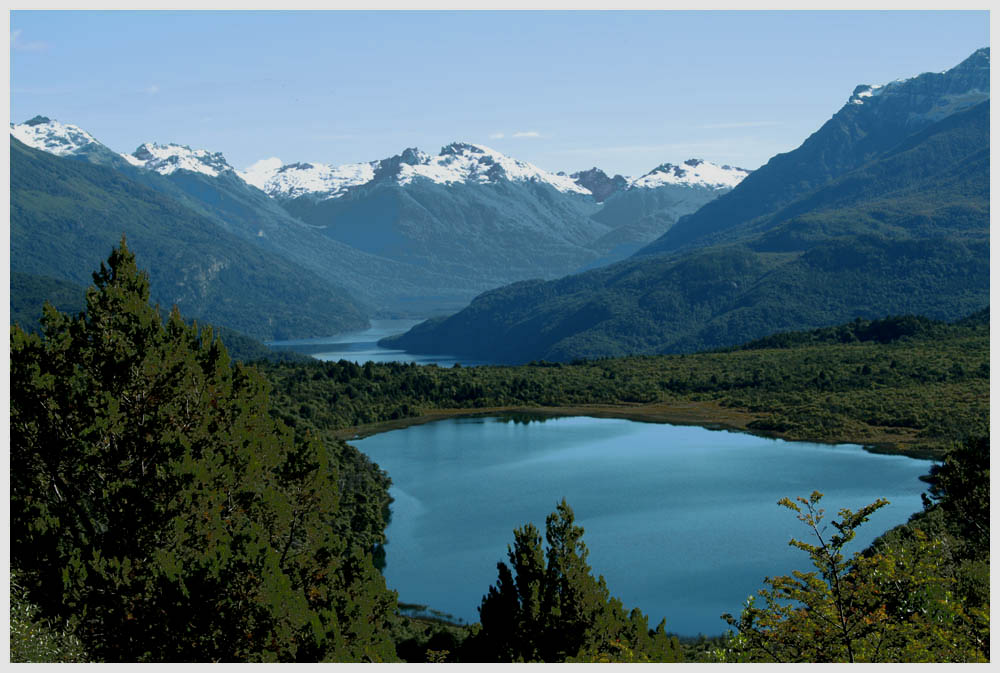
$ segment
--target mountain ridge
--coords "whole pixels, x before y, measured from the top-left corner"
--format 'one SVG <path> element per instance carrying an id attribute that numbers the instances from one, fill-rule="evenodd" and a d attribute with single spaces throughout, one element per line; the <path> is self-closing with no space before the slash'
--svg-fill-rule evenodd
<path id="1" fill-rule="evenodd" d="M 683 352 L 728 346 L 782 330 L 812 329 L 855 319 L 909 313 L 950 320 L 988 305 L 989 271 L 989 100 L 973 104 L 961 92 L 982 82 L 957 67 L 959 84 L 935 78 L 915 78 L 961 106 L 908 95 L 905 101 L 886 99 L 889 121 L 866 119 L 867 127 L 885 136 L 866 138 L 866 151 L 849 155 L 836 172 L 819 181 L 824 168 L 791 185 L 775 179 L 775 171 L 757 170 L 736 188 L 679 221 L 660 238 L 676 244 L 657 251 L 652 244 L 627 260 L 549 282 L 512 284 L 481 295 L 459 313 L 415 326 L 408 334 L 382 341 L 387 347 L 513 362 L 601 357 L 641 353 Z M 808 163 L 816 145 L 833 142 L 815 135 L 776 164 L 790 166 Z M 908 100 L 922 117 L 939 109 L 959 110 L 925 123 L 906 112 Z M 752 206 L 722 224 L 714 217 L 733 211 L 733 202 Z M 976 76 L 975 62 L 989 55 L 978 52 L 970 58 Z M 894 88 L 907 94 L 905 81 Z"/>
<path id="2" fill-rule="evenodd" d="M 131 248 L 143 255 L 150 272 L 155 298 L 166 306 L 175 304 L 191 317 L 208 320 L 261 339 L 317 335 L 367 326 L 366 316 L 344 290 L 229 233 L 209 219 L 115 169 L 36 150 L 11 139 L 11 208 L 10 235 L 11 271 L 86 285 L 94 260 L 101 260 L 126 234 Z"/>
<path id="3" fill-rule="evenodd" d="M 749 174 L 748 170 L 691 158 L 679 164 L 663 163 L 637 178 L 628 178 L 618 175 L 611 179 L 597 167 L 569 175 L 549 172 L 478 143 L 455 141 L 443 147 L 437 155 L 431 155 L 414 147 L 406 148 L 398 155 L 361 163 L 335 165 L 313 162 L 284 163 L 274 157 L 260 160 L 241 171 L 228 163 L 223 154 L 178 143 L 145 142 L 130 154 L 115 153 L 78 126 L 37 116 L 21 124 L 11 124 L 11 133 L 27 145 L 62 156 L 73 154 L 88 145 L 98 145 L 133 165 L 167 175 L 179 170 L 198 172 L 214 177 L 232 171 L 244 181 L 273 197 L 292 198 L 310 194 L 325 198 L 337 198 L 351 188 L 379 180 L 395 179 L 402 186 L 422 177 L 440 184 L 493 182 L 499 179 L 542 182 L 562 192 L 592 196 L 599 203 L 616 191 L 638 187 L 654 188 L 663 184 L 687 184 L 723 189 L 733 187 Z M 600 199 L 588 185 L 593 185 L 601 194 Z"/>
<path id="4" fill-rule="evenodd" d="M 867 84 L 856 87 L 846 103 L 825 123 L 793 151 L 776 155 L 763 166 L 754 171 L 734 189 L 698 211 L 680 219 L 676 225 L 636 254 L 643 255 L 689 249 L 702 237 L 718 233 L 768 213 L 864 163 L 901 142 L 908 136 L 951 114 L 981 103 L 989 98 L 989 47 L 978 50 L 954 67 L 941 73 L 925 73 L 912 78 L 902 79 L 874 89 Z"/>
<path id="5" fill-rule="evenodd" d="M 173 198 L 246 241 L 280 255 L 348 291 L 374 315 L 425 315 L 460 309 L 481 291 L 526 278 L 551 278 L 623 259 L 668 229 L 680 217 L 728 190 L 747 172 L 697 160 L 659 166 L 638 181 L 604 178 L 601 201 L 582 183 L 602 180 L 595 171 L 579 177 L 551 173 L 478 144 L 457 142 L 445 146 L 436 157 L 411 147 L 388 159 L 336 167 L 312 163 L 283 164 L 275 158 L 256 163 L 247 171 L 237 171 L 222 154 L 175 143 L 144 143 L 129 155 L 117 154 L 80 130 L 79 142 L 51 141 L 62 157 L 111 166 L 135 180 Z M 11 134 L 29 136 L 36 147 L 46 147 L 46 130 L 53 136 L 66 135 L 64 124 L 38 117 L 30 124 L 12 125 Z"/>

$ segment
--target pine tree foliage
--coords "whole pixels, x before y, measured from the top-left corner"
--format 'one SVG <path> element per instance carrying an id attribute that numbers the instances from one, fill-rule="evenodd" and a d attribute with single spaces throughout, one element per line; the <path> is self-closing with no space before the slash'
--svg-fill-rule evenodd
<path id="1" fill-rule="evenodd" d="M 322 444 L 308 437 L 298 440 L 269 414 L 267 382 L 253 369 L 234 364 L 213 331 L 187 325 L 175 309 L 164 322 L 149 301 L 149 282 L 122 239 L 87 291 L 86 311 L 73 318 L 46 306 L 42 337 L 11 329 L 11 562 L 20 572 L 28 595 L 45 616 L 69 620 L 90 654 L 105 661 L 253 661 L 383 660 L 395 657 L 386 630 L 396 602 L 368 558 L 349 546 L 332 525 L 338 514 L 337 475 Z"/>
<path id="2" fill-rule="evenodd" d="M 531 523 L 514 531 L 514 545 L 508 547 L 509 565 L 498 562 L 498 583 L 490 588 L 479 609 L 482 628 L 470 644 L 480 661 L 560 662 L 569 660 L 592 661 L 679 661 L 681 656 L 679 644 L 665 634 L 663 621 L 654 631 L 649 629 L 647 617 L 637 608 L 627 613 L 620 600 L 611 596 L 602 575 L 595 579 L 587 562 L 588 550 L 582 539 L 584 528 L 575 525 L 573 512 L 564 499 L 546 521 L 546 547 L 543 551 L 540 531 Z"/>
<path id="3" fill-rule="evenodd" d="M 950 522 L 954 522 L 958 534 L 964 543 L 963 553 L 970 558 L 989 557 L 990 537 L 990 451 L 988 434 L 968 438 L 957 444 L 946 454 L 943 462 L 932 467 L 928 480 L 931 484 L 928 495 L 924 495 L 925 505 L 940 504 Z"/>

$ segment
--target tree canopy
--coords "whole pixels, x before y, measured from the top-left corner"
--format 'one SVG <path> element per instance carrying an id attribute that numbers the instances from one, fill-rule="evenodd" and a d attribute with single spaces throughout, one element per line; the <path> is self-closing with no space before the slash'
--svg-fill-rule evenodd
<path id="1" fill-rule="evenodd" d="M 469 645 L 479 661 L 559 662 L 568 660 L 589 661 L 679 661 L 682 654 L 677 640 L 667 637 L 662 620 L 655 630 L 649 630 L 647 617 L 638 609 L 626 612 L 620 600 L 611 596 L 602 575 L 595 579 L 587 562 L 588 550 L 582 539 L 584 529 L 574 524 L 574 512 L 564 499 L 546 519 L 546 547 L 543 551 L 540 532 L 530 523 L 514 531 L 514 545 L 508 548 L 509 568 L 504 562 L 498 562 L 499 582 L 490 588 L 479 609 L 482 628 Z"/>
<path id="2" fill-rule="evenodd" d="M 947 540 L 930 538 L 921 528 L 913 528 L 909 537 L 878 543 L 868 550 L 844 557 L 845 546 L 855 537 L 856 529 L 888 502 L 882 498 L 856 511 L 840 509 L 840 519 L 830 522 L 836 532 L 827 536 L 820 492 L 813 492 L 808 498 L 782 499 L 779 504 L 793 511 L 808 528 L 813 542 L 792 539 L 789 544 L 808 553 L 815 570 L 767 578 L 766 587 L 748 599 L 739 618 L 723 616 L 738 631 L 721 657 L 727 661 L 788 662 L 960 662 L 989 661 L 989 606 L 969 599 L 953 571 Z"/>
<path id="3" fill-rule="evenodd" d="M 387 660 L 396 656 L 387 629 L 396 601 L 367 555 L 337 532 L 339 478 L 322 443 L 307 435 L 298 437 L 269 414 L 267 382 L 254 369 L 233 363 L 212 330 L 187 325 L 175 309 L 165 321 L 149 300 L 149 283 L 123 239 L 87 290 L 86 311 L 72 318 L 46 306 L 41 337 L 11 327 L 11 560 L 28 598 L 48 618 L 68 621 L 92 657 L 108 661 L 256 661 Z"/>

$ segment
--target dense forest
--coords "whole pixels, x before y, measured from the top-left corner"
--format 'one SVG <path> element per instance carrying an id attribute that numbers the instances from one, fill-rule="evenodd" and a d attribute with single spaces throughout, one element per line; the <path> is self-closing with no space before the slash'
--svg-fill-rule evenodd
<path id="1" fill-rule="evenodd" d="M 722 352 L 473 368 L 339 362 L 250 360 L 263 353 L 249 348 L 243 362 L 233 358 L 216 332 L 150 305 L 149 280 L 123 242 L 96 274 L 83 311 L 72 316 L 47 306 L 39 334 L 11 328 L 11 661 L 980 661 L 989 659 L 989 310 L 951 324 L 910 316 L 856 321 L 834 328 L 779 335 Z M 798 546 L 812 571 L 768 579 L 768 587 L 728 621 L 734 630 L 725 637 L 684 643 L 621 602 L 588 563 L 583 529 L 574 523 L 571 503 L 557 503 L 542 532 L 531 521 L 516 529 L 494 586 L 484 587 L 479 624 L 459 626 L 435 619 L 407 617 L 376 568 L 389 508 L 388 477 L 343 438 L 449 414 L 505 410 L 603 414 L 720 425 L 797 439 L 859 442 L 937 458 L 923 512 L 849 559 L 840 551 L 883 500 L 825 523 L 820 494 L 791 494 L 782 502 L 806 527 Z"/>
<path id="2" fill-rule="evenodd" d="M 258 363 L 272 384 L 276 413 L 289 425 L 324 432 L 461 411 L 472 413 L 517 408 L 562 411 L 570 407 L 581 413 L 606 413 L 654 419 L 703 421 L 795 439 L 878 444 L 883 450 L 940 455 L 950 442 L 984 426 L 988 416 L 989 360 L 988 309 L 952 324 L 907 315 L 872 321 L 860 320 L 837 327 L 806 332 L 778 334 L 740 348 L 698 354 L 597 359 L 566 364 L 540 361 L 514 367 L 442 367 L 395 363 L 358 365 L 352 362 Z"/>

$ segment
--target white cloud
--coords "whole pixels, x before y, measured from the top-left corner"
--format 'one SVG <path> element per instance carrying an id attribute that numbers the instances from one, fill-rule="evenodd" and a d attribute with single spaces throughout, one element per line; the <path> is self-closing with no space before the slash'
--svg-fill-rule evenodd
<path id="1" fill-rule="evenodd" d="M 780 125 L 780 122 L 774 121 L 760 121 L 752 122 L 733 122 L 727 123 L 705 124 L 700 126 L 699 128 L 706 129 L 732 129 L 751 128 L 775 126 Z"/>
<path id="2" fill-rule="evenodd" d="M 512 137 L 517 138 L 537 138 L 542 137 L 540 133 L 536 131 L 518 131 L 513 134 Z"/>
<path id="3" fill-rule="evenodd" d="M 157 84 L 153 84 L 143 89 L 143 92 L 149 95 L 154 95 L 160 92 L 160 88 Z"/>
<path id="4" fill-rule="evenodd" d="M 497 133 L 490 134 L 489 138 L 492 139 L 500 139 L 504 138 L 505 133 L 499 132 Z"/>
<path id="5" fill-rule="evenodd" d="M 29 51 L 44 51 L 50 47 L 47 43 L 39 41 L 33 41 L 25 42 L 21 40 L 22 29 L 15 29 L 10 32 L 10 45 L 12 50 Z"/>

